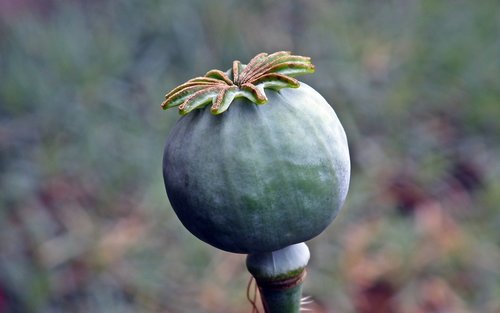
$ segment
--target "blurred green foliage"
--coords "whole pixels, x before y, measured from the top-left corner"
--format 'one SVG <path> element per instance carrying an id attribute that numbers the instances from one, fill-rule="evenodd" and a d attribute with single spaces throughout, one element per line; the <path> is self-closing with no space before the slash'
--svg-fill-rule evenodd
<path id="1" fill-rule="evenodd" d="M 350 142 L 353 165 L 351 190 L 345 208 L 331 228 L 310 243 L 312 258 L 305 290 L 316 299 L 314 312 L 500 312 L 500 215 L 497 208 L 500 201 L 500 102 L 500 10 L 496 0 L 316 1 L 269 0 L 185 1 L 131 0 L 118 1 L 0 0 L 0 312 L 250 312 L 244 293 L 248 276 L 244 266 L 244 256 L 227 254 L 203 244 L 185 231 L 169 208 L 161 177 L 161 162 L 164 139 L 178 116 L 175 111 L 161 112 L 162 96 L 176 85 L 213 68 L 226 69 L 234 58 L 245 62 L 258 52 L 286 50 L 311 57 L 318 71 L 305 79 L 331 103 L 345 126 Z"/>

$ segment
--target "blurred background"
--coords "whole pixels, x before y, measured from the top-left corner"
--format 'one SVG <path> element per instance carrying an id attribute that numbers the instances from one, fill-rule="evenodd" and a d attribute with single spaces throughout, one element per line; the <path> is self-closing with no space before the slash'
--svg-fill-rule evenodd
<path id="1" fill-rule="evenodd" d="M 257 53 L 290 50 L 295 54 L 311 56 L 317 73 L 300 78 L 318 90 L 335 109 L 349 136 L 353 170 L 352 182 L 345 208 L 327 231 L 309 243 L 312 255 L 304 292 L 314 298 L 313 312 L 344 313 L 425 313 L 500 312 L 500 35 L 500 11 L 497 0 L 436 0 L 294 1 L 248 0 L 244 1 L 96 0 L 0 0 L 0 313 L 100 312 L 223 313 L 251 312 L 245 293 L 249 277 L 244 264 L 245 256 L 222 252 L 197 240 L 185 230 L 170 209 L 162 183 L 161 164 L 164 141 L 179 113 L 159 109 L 165 93 L 175 86 L 212 68 L 227 69 L 235 58 L 245 63 Z"/>

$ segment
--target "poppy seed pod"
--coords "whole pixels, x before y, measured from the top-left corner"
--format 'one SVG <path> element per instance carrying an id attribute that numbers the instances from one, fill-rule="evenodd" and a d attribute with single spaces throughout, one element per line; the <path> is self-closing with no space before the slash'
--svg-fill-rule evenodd
<path id="1" fill-rule="evenodd" d="M 164 150 L 163 171 L 165 186 L 172 207 L 182 223 L 192 234 L 209 244 L 229 252 L 253 254 L 274 251 L 311 239 L 321 233 L 334 219 L 344 202 L 348 189 L 350 174 L 350 160 L 345 132 L 333 109 L 319 93 L 309 86 L 296 80 L 294 76 L 314 72 L 314 67 L 309 58 L 292 55 L 288 52 L 279 52 L 272 54 L 259 54 L 245 66 L 236 60 L 228 72 L 210 70 L 205 76 L 192 79 L 168 93 L 162 107 L 178 107 L 182 115 L 171 131 Z"/>

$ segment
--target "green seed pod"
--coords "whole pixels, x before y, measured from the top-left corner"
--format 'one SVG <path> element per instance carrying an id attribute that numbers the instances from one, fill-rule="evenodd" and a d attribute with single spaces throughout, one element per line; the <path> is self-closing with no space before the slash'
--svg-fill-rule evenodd
<path id="1" fill-rule="evenodd" d="M 172 207 L 185 227 L 198 238 L 216 247 L 230 252 L 251 254 L 276 250 L 311 239 L 321 233 L 334 219 L 344 202 L 348 188 L 350 173 L 350 160 L 345 132 L 334 111 L 322 96 L 312 88 L 290 76 L 313 72 L 314 68 L 308 58 L 293 56 L 286 51 L 269 55 L 260 53 L 245 66 L 236 61 L 228 72 L 213 70 L 178 87 L 167 95 L 163 108 L 178 106 L 183 115 L 170 132 L 164 152 L 163 171 L 166 190 Z"/>

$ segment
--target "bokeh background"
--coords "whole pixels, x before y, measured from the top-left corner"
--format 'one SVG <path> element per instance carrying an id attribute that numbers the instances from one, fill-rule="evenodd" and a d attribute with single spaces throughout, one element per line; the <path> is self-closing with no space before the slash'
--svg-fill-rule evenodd
<path id="1" fill-rule="evenodd" d="M 219 251 L 197 240 L 185 230 L 170 209 L 162 184 L 161 161 L 165 138 L 179 114 L 159 109 L 164 94 L 175 86 L 210 69 L 227 69 L 235 58 L 245 62 L 258 52 L 285 50 L 312 57 L 317 73 L 300 78 L 322 93 L 339 115 L 349 137 L 353 169 L 351 189 L 344 209 L 329 230 L 309 243 L 312 255 L 304 292 L 314 298 L 313 312 L 346 313 L 500 313 L 500 40 L 500 12 L 497 0 L 364 0 L 309 1 L 231 0 L 121 0 L 0 0 L 0 312 L 96 312 L 228 313 L 251 312 L 245 292 L 249 278 L 243 256 Z"/>

